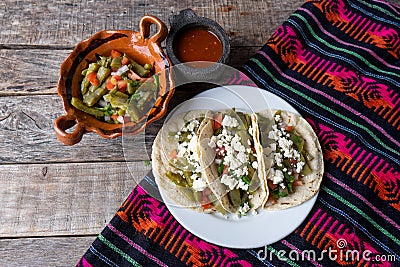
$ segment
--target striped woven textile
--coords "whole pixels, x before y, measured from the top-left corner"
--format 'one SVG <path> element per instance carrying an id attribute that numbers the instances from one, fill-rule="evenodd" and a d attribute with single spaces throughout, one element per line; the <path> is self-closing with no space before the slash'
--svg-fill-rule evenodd
<path id="1" fill-rule="evenodd" d="M 400 7 L 380 1 L 354 0 L 316 0 L 306 2 L 275 32 L 265 45 L 242 69 L 243 75 L 236 79 L 253 81 L 256 85 L 277 95 L 292 104 L 313 127 L 319 138 L 323 151 L 325 163 L 325 172 L 319 195 L 315 205 L 305 221 L 291 234 L 282 240 L 265 247 L 248 250 L 229 249 L 208 243 L 185 230 L 172 216 L 164 204 L 149 196 L 145 191 L 154 189 L 151 172 L 145 179 L 144 183 L 134 189 L 114 217 L 90 247 L 76 266 L 292 266 L 400 266 L 400 114 Z"/>

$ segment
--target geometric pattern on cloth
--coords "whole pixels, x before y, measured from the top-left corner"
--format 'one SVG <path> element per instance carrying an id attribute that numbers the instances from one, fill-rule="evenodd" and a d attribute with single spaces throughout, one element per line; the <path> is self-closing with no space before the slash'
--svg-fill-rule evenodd
<path id="1" fill-rule="evenodd" d="M 294 106 L 311 125 L 317 134 L 323 150 L 325 170 L 320 192 L 315 205 L 306 219 L 291 235 L 266 247 L 247 250 L 225 248 L 208 243 L 190 233 L 175 220 L 163 203 L 151 197 L 144 189 L 154 185 L 151 172 L 144 178 L 145 186 L 141 184 L 135 188 L 114 217 L 92 244 L 77 266 L 337 266 L 400 266 L 400 84 L 400 7 L 383 1 L 351 0 L 318 0 L 307 2 L 283 23 L 254 57 L 241 67 L 242 75 L 232 78 L 231 83 L 246 81 L 279 96 Z"/>

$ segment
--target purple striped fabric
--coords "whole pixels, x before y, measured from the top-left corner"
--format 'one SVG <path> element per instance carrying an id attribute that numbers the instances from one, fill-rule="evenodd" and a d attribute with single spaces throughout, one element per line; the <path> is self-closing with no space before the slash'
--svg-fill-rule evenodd
<path id="1" fill-rule="evenodd" d="M 319 195 L 315 205 L 305 221 L 291 234 L 282 240 L 268 246 L 247 250 L 225 248 L 208 243 L 189 232 L 176 221 L 163 204 L 145 192 L 153 187 L 152 172 L 146 178 L 147 183 L 135 188 L 112 220 L 93 243 L 76 266 L 400 266 L 400 167 L 400 7 L 383 1 L 361 0 L 309 0 L 283 23 L 260 50 L 241 68 L 242 74 L 231 78 L 230 83 L 253 84 L 277 95 L 293 105 L 312 126 L 317 134 L 323 150 L 325 165 L 325 172 Z"/>

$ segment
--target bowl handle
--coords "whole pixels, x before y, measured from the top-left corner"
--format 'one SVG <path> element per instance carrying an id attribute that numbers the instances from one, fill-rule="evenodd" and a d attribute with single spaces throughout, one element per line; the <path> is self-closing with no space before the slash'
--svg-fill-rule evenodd
<path id="1" fill-rule="evenodd" d="M 139 25 L 140 31 L 141 36 L 143 36 L 143 38 L 149 38 L 149 40 L 160 45 L 161 42 L 167 37 L 168 31 L 167 27 L 166 26 L 161 20 L 154 16 L 148 15 L 145 16 L 141 18 Z M 157 26 L 158 30 L 153 36 L 149 37 L 150 33 L 150 28 L 151 24 L 155 24 Z"/>
<path id="2" fill-rule="evenodd" d="M 77 121 L 75 117 L 70 115 L 64 115 L 57 118 L 54 123 L 54 129 L 56 133 L 56 135 L 59 141 L 66 145 L 73 145 L 81 141 L 83 135 L 86 131 L 84 127 L 78 122 Z M 71 133 L 66 132 L 67 129 L 69 129 L 74 126 L 75 124 L 76 126 L 73 132 Z"/>

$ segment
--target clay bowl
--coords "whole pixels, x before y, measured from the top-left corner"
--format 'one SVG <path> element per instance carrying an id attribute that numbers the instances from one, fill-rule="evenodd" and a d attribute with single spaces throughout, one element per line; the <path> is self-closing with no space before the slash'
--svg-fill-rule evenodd
<path id="1" fill-rule="evenodd" d="M 90 38 L 80 42 L 61 65 L 60 77 L 58 84 L 58 94 L 62 98 L 64 110 L 67 114 L 57 118 L 54 123 L 54 128 L 58 139 L 66 145 L 73 145 L 79 142 L 85 133 L 94 132 L 105 138 L 113 138 L 121 136 L 123 130 L 132 134 L 136 134 L 142 131 L 150 124 L 163 116 L 166 112 L 168 103 L 173 94 L 174 90 L 172 75 L 169 69 L 171 64 L 167 56 L 165 56 L 160 44 L 166 37 L 168 32 L 166 25 L 160 20 L 153 16 L 145 16 L 140 20 L 139 27 L 139 32 L 127 30 L 101 31 L 95 34 Z M 136 122 L 130 122 L 123 124 L 114 124 L 101 121 L 90 115 L 77 109 L 71 105 L 70 101 L 73 96 L 82 99 L 80 88 L 82 77 L 81 73 L 83 69 L 87 68 L 89 63 L 97 61 L 96 55 L 109 56 L 113 49 L 126 54 L 140 64 L 144 64 L 148 63 L 154 65 L 155 69 L 155 73 L 159 73 L 160 87 L 158 93 L 158 97 L 151 109 Z M 153 23 L 157 26 L 157 32 L 152 36 L 150 36 L 150 27 Z M 75 129 L 66 132 L 75 125 Z"/>
<path id="2" fill-rule="evenodd" d="M 216 22 L 208 18 L 197 16 L 195 12 L 191 9 L 185 9 L 176 15 L 172 15 L 169 17 L 170 29 L 166 41 L 166 52 L 171 61 L 174 66 L 174 70 L 178 71 L 180 75 L 179 78 L 186 78 L 192 81 L 209 81 L 214 79 L 217 79 L 220 73 L 218 71 L 222 65 L 228 61 L 230 53 L 230 41 L 224 29 Z M 222 46 L 222 53 L 216 65 L 214 62 L 200 62 L 200 67 L 193 67 L 190 62 L 183 62 L 177 57 L 175 49 L 175 43 L 179 35 L 183 32 L 190 29 L 200 29 L 198 28 L 207 30 L 213 33 L 219 40 Z"/>

